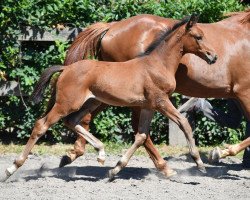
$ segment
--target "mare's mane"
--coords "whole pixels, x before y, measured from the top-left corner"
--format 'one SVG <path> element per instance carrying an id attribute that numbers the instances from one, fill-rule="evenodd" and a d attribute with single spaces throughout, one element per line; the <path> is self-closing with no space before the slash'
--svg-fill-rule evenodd
<path id="1" fill-rule="evenodd" d="M 246 23 L 250 22 L 250 8 L 249 8 L 244 11 L 234 12 L 230 12 L 223 15 L 226 17 L 231 17 L 241 15 L 243 14 L 244 16 L 238 21 L 243 24 Z"/>
<path id="2" fill-rule="evenodd" d="M 175 24 L 174 25 L 171 29 L 166 29 L 166 30 L 161 32 L 151 44 L 147 47 L 146 51 L 142 53 L 139 55 L 137 56 L 139 57 L 143 56 L 148 55 L 155 49 L 159 46 L 162 41 L 166 40 L 168 36 L 181 26 L 188 22 L 190 20 L 191 16 L 186 16 L 188 17 L 185 17 L 180 21 Z"/>

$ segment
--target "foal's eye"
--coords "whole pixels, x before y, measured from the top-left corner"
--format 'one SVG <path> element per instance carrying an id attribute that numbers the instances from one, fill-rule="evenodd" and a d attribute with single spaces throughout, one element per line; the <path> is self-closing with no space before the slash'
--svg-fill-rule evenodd
<path id="1" fill-rule="evenodd" d="M 195 39 L 198 40 L 202 40 L 202 37 L 200 36 L 195 36 Z"/>

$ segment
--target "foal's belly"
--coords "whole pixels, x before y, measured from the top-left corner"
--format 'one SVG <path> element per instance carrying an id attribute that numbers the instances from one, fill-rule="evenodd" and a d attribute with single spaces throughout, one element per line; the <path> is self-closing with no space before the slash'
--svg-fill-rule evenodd
<path id="1" fill-rule="evenodd" d="M 122 92 L 117 91 L 114 93 L 113 93 L 109 91 L 92 91 L 92 92 L 95 97 L 95 98 L 104 103 L 115 106 L 143 106 L 146 102 L 144 95 L 137 94 L 133 92 L 127 91 Z"/>

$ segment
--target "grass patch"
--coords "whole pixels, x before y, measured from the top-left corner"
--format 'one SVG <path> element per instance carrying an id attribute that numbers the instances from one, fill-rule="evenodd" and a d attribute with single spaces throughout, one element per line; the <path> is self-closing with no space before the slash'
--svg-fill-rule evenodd
<path id="1" fill-rule="evenodd" d="M 62 144 L 48 145 L 44 143 L 44 144 L 35 145 L 32 151 L 33 154 L 44 155 L 55 155 L 59 156 L 66 155 L 64 154 L 73 148 L 73 144 Z M 170 156 L 180 155 L 184 154 L 188 154 L 189 151 L 187 147 L 171 146 L 169 146 L 165 144 L 160 144 L 162 145 L 156 145 L 156 147 L 159 151 L 160 153 L 163 157 Z M 105 143 L 105 150 L 107 154 L 111 154 L 120 155 L 124 154 L 127 149 L 131 146 L 131 144 L 119 143 Z M 12 154 L 10 153 L 20 154 L 24 148 L 24 145 L 9 144 L 9 145 L 0 144 L 0 154 Z M 144 147 L 140 147 L 135 153 L 135 155 L 140 156 L 148 156 L 148 155 Z M 215 147 L 199 147 L 199 150 L 201 154 L 205 154 L 206 155 L 209 151 L 213 149 Z M 95 153 L 96 151 L 91 145 L 87 144 L 86 147 L 86 152 L 88 152 Z M 242 158 L 243 152 L 242 150 L 237 156 L 238 158 Z"/>

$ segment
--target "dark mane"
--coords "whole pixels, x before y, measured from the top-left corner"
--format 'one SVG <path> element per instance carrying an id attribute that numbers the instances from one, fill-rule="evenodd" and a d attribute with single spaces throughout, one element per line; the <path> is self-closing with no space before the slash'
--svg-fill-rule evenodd
<path id="1" fill-rule="evenodd" d="M 178 28 L 188 22 L 191 16 L 186 16 L 188 17 L 185 17 L 180 21 L 175 24 L 174 25 L 171 29 L 167 29 L 159 34 L 157 38 L 148 46 L 145 52 L 139 55 L 139 57 L 143 56 L 148 55 L 164 40 L 173 32 Z"/>

